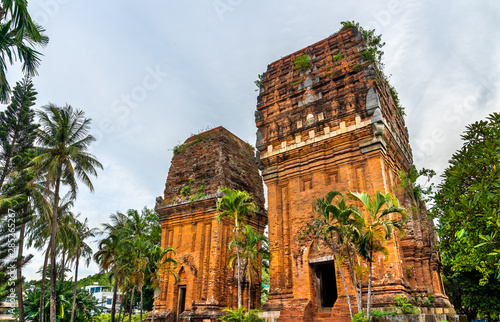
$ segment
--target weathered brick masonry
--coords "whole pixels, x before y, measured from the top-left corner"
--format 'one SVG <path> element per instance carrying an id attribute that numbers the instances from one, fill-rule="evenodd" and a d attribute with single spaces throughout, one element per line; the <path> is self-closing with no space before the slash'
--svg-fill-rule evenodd
<path id="1" fill-rule="evenodd" d="M 386 83 L 372 63 L 363 60 L 359 54 L 365 49 L 359 32 L 354 28 L 342 31 L 270 64 L 263 77 L 255 115 L 259 164 L 268 190 L 269 233 L 271 257 L 270 270 L 271 286 L 269 300 L 264 307 L 267 316 L 279 317 L 279 321 L 314 321 L 349 320 L 345 291 L 337 267 L 336 272 L 336 298 L 333 305 L 324 303 L 319 293 L 323 269 L 331 267 L 332 257 L 330 253 L 320 250 L 310 241 L 299 241 L 300 231 L 313 216 L 312 207 L 315 198 L 322 197 L 331 190 L 367 192 L 373 194 L 378 190 L 382 192 L 393 192 L 398 180 L 397 170 L 408 171 L 413 160 L 406 127 L 396 108 Z M 423 214 L 409 215 L 406 236 L 400 240 L 398 236 L 389 241 L 390 258 L 386 262 L 381 255 L 374 262 L 373 307 L 385 307 L 393 304 L 395 295 L 413 297 L 414 293 L 425 297 L 429 293 L 435 297 L 432 312 L 437 313 L 448 313 L 451 307 L 443 289 L 440 273 L 440 259 L 434 247 L 435 239 L 431 221 Z M 293 60 L 305 53 L 310 59 L 311 66 L 306 70 L 294 69 Z M 354 285 L 348 280 L 350 295 L 355 309 Z M 399 193 L 398 199 L 409 207 L 407 198 Z M 333 56 L 340 53 L 344 56 L 336 62 Z"/>
<path id="2" fill-rule="evenodd" d="M 221 310 L 226 307 L 237 307 L 237 287 L 236 272 L 228 267 L 228 260 L 230 253 L 228 246 L 232 237 L 232 222 L 226 220 L 219 224 L 215 217 L 217 199 L 221 197 L 218 187 L 224 186 L 249 192 L 258 205 L 259 210 L 256 216 L 248 219 L 248 223 L 256 230 L 262 233 L 267 223 L 267 217 L 264 207 L 263 183 L 256 166 L 253 148 L 222 127 L 219 127 L 187 139 L 178 149 L 172 160 L 164 192 L 164 200 L 157 205 L 162 231 L 162 247 L 171 246 L 177 251 L 179 283 L 175 285 L 172 276 L 164 275 L 157 307 L 158 315 L 154 321 L 174 321 L 178 318 L 183 320 L 198 321 L 209 319 L 213 321 L 221 315 Z M 254 307 L 260 304 L 260 278 L 252 294 Z M 243 283 L 244 289 L 244 303 L 246 303 L 247 283 Z"/>

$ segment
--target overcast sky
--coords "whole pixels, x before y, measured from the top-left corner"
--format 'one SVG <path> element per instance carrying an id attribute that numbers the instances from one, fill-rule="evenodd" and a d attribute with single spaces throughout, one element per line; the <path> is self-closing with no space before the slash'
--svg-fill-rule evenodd
<path id="1" fill-rule="evenodd" d="M 313 1 L 277 0 L 121 1 L 31 0 L 28 7 L 32 17 L 46 28 L 50 41 L 47 47 L 41 50 L 44 56 L 34 83 L 37 93 L 37 108 L 51 102 L 61 106 L 67 103 L 84 111 L 93 120 L 92 131 L 97 139 L 91 150 L 105 167 L 94 181 L 95 193 L 91 194 L 82 185 L 74 211 L 89 219 L 91 226 L 99 227 L 113 212 L 154 206 L 155 197 L 162 195 L 174 147 L 192 134 L 221 125 L 254 146 L 256 130 L 254 120 L 257 93 L 254 82 L 270 63 L 338 31 L 342 20 L 356 20 L 366 29 L 376 29 L 386 43 L 384 59 L 386 74 L 392 74 L 391 83 L 395 86 L 406 109 L 406 120 L 416 166 L 430 168 L 441 174 L 453 152 L 461 146 L 460 135 L 468 124 L 499 110 L 500 6 L 499 1 Z M 38 278 L 34 273 L 42 263 L 38 254 L 24 272 L 28 279 Z M 22 76 L 17 67 L 10 67 L 7 74 L 13 86 Z M 97 272 L 97 264 L 80 269 L 81 277 Z"/>

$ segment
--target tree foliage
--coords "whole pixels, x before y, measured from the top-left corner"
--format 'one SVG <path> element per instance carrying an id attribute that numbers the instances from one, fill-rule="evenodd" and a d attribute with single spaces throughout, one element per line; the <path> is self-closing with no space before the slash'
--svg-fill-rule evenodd
<path id="1" fill-rule="evenodd" d="M 354 27 L 358 29 L 361 34 L 366 47 L 365 51 L 361 53 L 362 57 L 366 60 L 373 62 L 377 64 L 379 69 L 383 71 L 384 65 L 382 59 L 384 52 L 382 51 L 382 47 L 385 46 L 385 42 L 382 42 L 382 36 L 375 34 L 375 29 L 369 30 L 365 30 L 358 22 L 352 21 L 342 21 L 341 24 L 342 25 L 341 30 Z"/>
<path id="2" fill-rule="evenodd" d="M 56 283 L 57 297 L 56 303 L 57 319 L 58 321 L 63 322 L 70 321 L 73 295 L 73 286 L 72 282 L 64 281 L 59 281 Z M 76 303 L 76 313 L 74 321 L 91 321 L 93 315 L 101 309 L 97 300 L 92 297 L 87 291 L 83 289 L 77 290 Z M 26 298 L 24 307 L 26 319 L 35 322 L 40 321 L 39 312 L 40 290 L 39 288 L 26 290 Z M 44 320 L 48 320 L 49 314 L 48 306 L 50 294 L 49 289 L 44 292 L 46 307 Z"/>
<path id="3" fill-rule="evenodd" d="M 246 275 L 248 283 L 248 308 L 251 309 L 251 288 L 255 287 L 255 283 L 258 279 L 262 264 L 263 259 L 269 259 L 268 242 L 268 238 L 256 231 L 249 225 L 245 225 L 243 232 L 240 239 L 231 241 L 229 248 L 231 249 L 236 246 L 238 250 L 239 254 L 232 254 L 229 259 L 229 267 L 233 268 L 234 262 L 238 257 L 242 260 L 246 261 Z"/>
<path id="4" fill-rule="evenodd" d="M 451 266 L 444 266 L 442 271 L 443 277 L 443 283 L 448 297 L 451 303 L 454 307 L 457 313 L 467 315 L 469 321 L 475 319 L 478 315 L 482 317 L 488 317 L 490 321 L 497 321 L 497 318 L 500 313 L 500 302 L 498 296 L 500 293 L 500 281 L 496 279 L 491 279 L 487 285 L 479 285 L 479 282 L 482 278 L 482 274 L 476 271 L 451 271 Z"/>
<path id="5" fill-rule="evenodd" d="M 479 272 L 483 275 L 479 282 L 483 286 L 494 277 L 500 279 L 500 132 L 500 113 L 493 113 L 484 120 L 476 122 L 468 126 L 462 137 L 464 142 L 462 148 L 453 154 L 448 166 L 443 175 L 443 180 L 439 185 L 434 200 L 433 214 L 439 219 L 437 229 L 440 239 L 440 246 L 443 257 L 443 265 L 450 266 L 451 272 Z"/>
<path id="6" fill-rule="evenodd" d="M 35 113 L 32 107 L 35 103 L 37 93 L 34 89 L 31 79 L 25 78 L 17 83 L 11 98 L 11 102 L 5 111 L 0 113 L 0 188 L 3 184 L 5 179 L 16 167 L 16 163 L 22 162 L 23 156 L 32 148 L 35 137 L 35 131 L 38 126 L 34 122 Z"/>
<path id="7" fill-rule="evenodd" d="M 304 233 L 312 236 L 316 241 L 316 245 L 319 246 L 318 242 L 322 240 L 332 251 L 336 265 L 340 273 L 346 294 L 349 311 L 351 318 L 354 316 L 345 277 L 339 256 L 339 245 L 343 246 L 348 252 L 354 247 L 354 243 L 360 238 L 364 227 L 364 218 L 353 205 L 347 205 L 345 197 L 338 191 L 331 191 L 323 198 L 316 199 L 313 209 L 317 216 L 310 221 Z M 359 293 L 359 284 L 355 277 L 353 261 L 350 261 L 348 266 L 353 285 L 355 285 L 355 293 L 357 302 L 358 310 L 362 311 L 362 300 Z"/>
<path id="8" fill-rule="evenodd" d="M 389 250 L 385 246 L 385 242 L 392 237 L 394 229 L 398 230 L 401 237 L 404 235 L 404 230 L 406 218 L 406 210 L 399 206 L 398 200 L 390 193 L 383 194 L 377 191 L 373 199 L 366 192 L 360 193 L 355 193 L 349 192 L 348 196 L 354 200 L 361 202 L 368 213 L 368 220 L 364 221 L 364 228 L 361 236 L 357 242 L 358 252 L 360 256 L 368 261 L 369 265 L 369 275 L 367 301 L 367 311 L 366 318 L 370 318 L 371 300 L 372 276 L 372 264 L 374 260 L 374 255 L 381 252 L 387 259 L 389 256 Z M 391 218 L 390 214 L 401 214 L 401 219 L 395 216 Z"/>
<path id="9" fill-rule="evenodd" d="M 159 284 L 161 273 L 165 272 L 176 276 L 172 269 L 176 266 L 176 261 L 171 255 L 176 253 L 171 247 L 160 248 L 160 241 L 161 229 L 157 214 L 152 209 L 144 208 L 141 212 L 131 209 L 124 213 L 118 212 L 111 215 L 111 222 L 103 225 L 103 239 L 99 242 L 98 251 L 94 254 L 94 258 L 103 272 L 113 280 L 114 292 L 120 289 L 126 293 L 119 311 L 133 307 L 139 302 L 142 307 L 151 310 L 153 306 Z M 116 295 L 114 295 L 111 320 L 114 320 L 116 305 Z M 127 308 L 126 303 L 132 303 Z"/>
<path id="10" fill-rule="evenodd" d="M 435 171 L 430 169 L 425 169 L 417 170 L 415 166 L 411 165 L 409 172 L 404 172 L 398 169 L 398 174 L 401 181 L 400 186 L 402 191 L 410 198 L 411 206 L 411 210 L 414 212 L 419 212 L 424 209 L 425 203 L 429 201 L 433 193 L 432 191 L 434 184 L 430 181 L 435 175 Z M 426 182 L 423 184 L 417 182 L 419 178 L 426 178 Z M 401 189 L 396 188 L 395 188 L 396 192 L 397 191 Z"/>
<path id="11" fill-rule="evenodd" d="M 17 272 L 17 283 L 18 304 L 21 308 L 20 321 L 24 322 L 22 308 L 22 266 L 32 257 L 23 255 L 24 247 L 24 241 L 27 224 L 31 221 L 34 209 L 33 202 L 35 196 L 32 181 L 34 173 L 28 169 L 28 165 L 33 157 L 33 145 L 36 135 L 37 126 L 34 121 L 34 110 L 30 107 L 34 105 L 36 93 L 30 78 L 25 78 L 17 83 L 11 98 L 11 103 L 6 110 L 0 113 L 0 216 L 2 224 L 0 228 L 0 286 L 7 282 L 6 268 L 11 263 L 15 264 Z M 7 258 L 12 247 L 7 247 L 7 244 L 18 246 L 17 259 Z M 12 223 L 3 219 L 10 215 L 14 215 Z M 12 240 L 13 233 L 19 234 L 14 243 Z M 13 224 L 13 227 L 5 227 L 6 223 Z M 0 291 L 0 302 L 3 297 Z M 10 235 L 5 229 L 9 228 Z"/>
<path id="12" fill-rule="evenodd" d="M 27 76 L 35 76 L 37 73 L 37 69 L 40 63 L 40 58 L 41 54 L 34 49 L 38 46 L 44 47 L 48 42 L 48 37 L 42 33 L 46 31 L 39 25 L 33 22 L 28 12 L 28 1 L 22 1 L 2 0 L 0 3 L 0 102 L 5 103 L 7 99 L 10 89 L 6 75 L 7 67 L 7 63 L 12 64 L 16 61 L 20 61 L 22 65 L 22 71 Z"/>

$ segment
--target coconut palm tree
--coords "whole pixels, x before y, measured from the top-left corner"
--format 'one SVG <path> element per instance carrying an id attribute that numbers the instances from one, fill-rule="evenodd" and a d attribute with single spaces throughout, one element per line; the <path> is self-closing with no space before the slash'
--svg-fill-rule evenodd
<path id="1" fill-rule="evenodd" d="M 234 236 L 233 240 L 239 240 L 241 233 L 241 225 L 244 224 L 248 216 L 253 216 L 257 210 L 257 206 L 248 192 L 244 191 L 230 189 L 226 187 L 220 187 L 220 190 L 226 195 L 221 198 L 217 204 L 217 220 L 220 222 L 226 218 L 234 221 Z M 238 308 L 240 308 L 242 304 L 241 283 L 240 271 L 241 269 L 241 262 L 239 256 L 240 252 L 239 247 L 236 244 L 237 266 L 238 292 Z"/>
<path id="2" fill-rule="evenodd" d="M 148 261 L 148 257 L 147 249 L 149 249 L 153 246 L 150 243 L 144 240 L 137 236 L 133 236 L 136 238 L 131 239 L 129 245 L 129 252 L 131 260 L 129 262 L 132 272 L 130 276 L 133 283 L 140 294 L 140 321 L 142 321 L 143 305 L 143 288 L 145 281 L 145 275 L 147 267 Z"/>
<path id="3" fill-rule="evenodd" d="M 348 192 L 348 196 L 353 200 L 361 202 L 368 214 L 368 219 L 365 223 L 363 234 L 358 241 L 358 253 L 369 262 L 369 273 L 367 303 L 367 313 L 366 318 L 370 317 L 371 294 L 372 280 L 372 266 L 374 253 L 382 253 L 387 259 L 389 255 L 388 249 L 385 246 L 385 241 L 392 237 L 394 228 L 398 229 L 401 237 L 404 235 L 404 224 L 406 220 L 406 210 L 399 206 L 398 200 L 390 193 L 383 194 L 378 191 L 373 199 L 365 192 L 359 193 Z M 401 215 L 401 220 L 398 218 L 389 218 L 392 213 L 396 213 Z"/>
<path id="4" fill-rule="evenodd" d="M 56 322 L 56 290 L 55 285 L 57 276 L 55 271 L 57 222 L 61 183 L 67 185 L 72 196 L 76 196 L 77 190 L 77 178 L 93 192 L 94 188 L 89 176 L 97 176 L 97 168 L 103 169 L 101 164 L 93 155 L 88 152 L 89 145 L 96 139 L 89 134 L 91 119 L 85 118 L 84 112 L 68 105 L 61 107 L 52 104 L 43 107 L 43 110 L 38 112 L 40 127 L 37 131 L 37 137 L 36 157 L 31 161 L 40 177 L 45 177 L 47 188 L 53 188 L 54 194 L 50 246 L 51 276 L 51 289 L 50 322 Z"/>
<path id="5" fill-rule="evenodd" d="M 240 260 L 246 260 L 246 273 L 248 281 L 248 310 L 251 311 L 251 289 L 256 278 L 258 278 L 261 265 L 262 258 L 269 258 L 269 253 L 267 245 L 269 241 L 267 237 L 253 230 L 251 226 L 246 225 L 241 239 L 232 241 L 229 246 L 230 248 L 237 247 L 240 252 L 239 256 Z M 233 268 L 234 261 L 238 258 L 237 254 L 232 254 L 229 259 L 229 267 Z"/>
<path id="6" fill-rule="evenodd" d="M 46 243 L 50 238 L 52 219 L 52 213 L 53 209 L 50 205 L 53 201 L 53 195 L 49 195 L 50 191 L 45 191 L 45 194 L 39 193 L 35 194 L 37 201 L 35 202 L 37 209 L 37 214 L 28 226 L 27 239 L 27 243 L 29 247 L 33 247 L 41 251 L 45 249 L 45 256 L 42 270 L 41 293 L 44 294 L 45 289 L 46 273 L 48 265 L 48 261 L 50 254 L 50 243 Z M 72 235 L 71 228 L 67 225 L 71 222 L 68 219 L 68 213 L 74 202 L 74 201 L 69 194 L 60 199 L 60 204 L 58 211 L 61 215 L 58 219 L 58 224 L 59 228 L 57 232 L 58 235 L 56 239 L 60 242 L 67 239 Z M 44 312 L 45 306 L 44 301 L 45 297 L 40 297 L 40 312 Z M 34 191 L 45 190 L 42 183 L 34 183 L 38 188 L 34 189 Z M 40 313 L 40 322 L 43 322 L 45 315 Z"/>
<path id="7" fill-rule="evenodd" d="M 74 219 L 75 226 L 74 229 L 76 233 L 76 242 L 73 246 L 72 253 L 72 259 L 75 263 L 75 274 L 74 279 L 73 300 L 71 313 L 71 317 L 70 321 L 74 322 L 77 294 L 78 270 L 80 258 L 81 256 L 85 261 L 86 266 L 89 266 L 92 256 L 92 250 L 90 246 L 86 243 L 86 239 L 90 238 L 95 236 L 97 232 L 97 228 L 88 228 L 88 220 L 87 218 L 82 222 L 78 220 L 79 214 Z"/>
<path id="8" fill-rule="evenodd" d="M 171 247 L 168 246 L 162 249 L 160 246 L 155 245 L 151 250 L 148 257 L 148 275 L 150 279 L 151 284 L 154 289 L 154 301 L 152 317 L 151 322 L 154 322 L 155 311 L 156 307 L 156 301 L 161 291 L 160 285 L 161 283 L 161 276 L 163 273 L 170 274 L 175 278 L 175 284 L 179 281 L 179 277 L 174 270 L 177 266 L 177 260 L 169 256 L 169 253 L 173 253 L 173 255 L 177 255 L 176 254 L 175 250 Z"/>
<path id="9" fill-rule="evenodd" d="M 111 322 L 114 322 L 115 318 L 115 310 L 117 298 L 117 293 L 119 282 L 121 277 L 120 272 L 121 267 L 119 262 L 122 250 L 122 236 L 115 233 L 110 233 L 108 236 L 100 241 L 98 247 L 98 251 L 94 255 L 94 259 L 99 265 L 102 271 L 110 271 L 113 273 L 114 279 L 113 296 L 111 312 Z"/>

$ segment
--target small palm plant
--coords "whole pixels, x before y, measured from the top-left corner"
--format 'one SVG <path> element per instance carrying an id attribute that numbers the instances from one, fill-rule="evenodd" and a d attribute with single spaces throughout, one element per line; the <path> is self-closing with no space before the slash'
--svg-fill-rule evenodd
<path id="1" fill-rule="evenodd" d="M 177 266 L 178 263 L 176 259 L 169 256 L 169 252 L 170 253 L 176 254 L 175 250 L 171 247 L 166 246 L 163 250 L 160 246 L 154 246 L 151 250 L 149 257 L 149 275 L 151 283 L 154 289 L 154 303 L 151 322 L 154 322 L 154 319 L 156 307 L 156 301 L 161 292 L 160 283 L 161 285 L 161 273 L 166 272 L 167 274 L 171 274 L 174 278 L 176 283 L 180 280 L 177 274 L 174 270 Z M 173 264 L 173 268 L 168 265 Z"/>
<path id="2" fill-rule="evenodd" d="M 259 271 L 261 267 L 261 262 L 263 258 L 269 258 L 269 253 L 267 245 L 269 241 L 267 237 L 253 230 L 249 225 L 245 225 L 244 233 L 242 234 L 242 238 L 238 240 L 233 240 L 228 247 L 231 249 L 236 246 L 240 250 L 240 254 L 232 254 L 229 259 L 229 267 L 233 268 L 234 263 L 238 256 L 239 255 L 240 260 L 247 260 L 246 273 L 248 281 L 248 308 L 251 309 L 251 289 L 255 281 L 258 277 Z"/>
<path id="3" fill-rule="evenodd" d="M 313 219 L 309 224 L 305 233 L 313 235 L 316 240 L 323 240 L 332 251 L 335 263 L 340 273 L 345 290 L 350 314 L 353 317 L 351 302 L 341 263 L 339 259 L 337 245 L 347 244 L 352 239 L 359 238 L 364 221 L 362 215 L 352 206 L 347 206 L 345 198 L 339 191 L 331 191 L 323 198 L 316 199 L 313 210 L 318 216 Z M 357 304 L 361 303 L 358 297 L 358 292 L 356 291 Z M 357 285 L 353 279 L 353 285 Z M 354 280 L 354 274 L 351 275 Z"/>
<path id="4" fill-rule="evenodd" d="M 220 189 L 225 195 L 219 201 L 217 205 L 217 210 L 218 212 L 217 219 L 220 223 L 225 218 L 227 218 L 234 221 L 234 236 L 233 240 L 239 240 L 241 233 L 241 226 L 245 223 L 247 216 L 253 216 L 257 210 L 257 206 L 248 192 L 244 191 L 230 189 L 226 187 L 220 187 Z M 240 252 L 239 246 L 235 244 L 236 248 L 237 262 L 238 296 L 238 308 L 242 306 L 241 281 L 240 273 L 241 263 L 239 256 Z"/>

